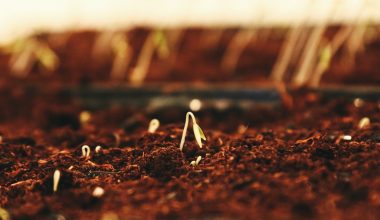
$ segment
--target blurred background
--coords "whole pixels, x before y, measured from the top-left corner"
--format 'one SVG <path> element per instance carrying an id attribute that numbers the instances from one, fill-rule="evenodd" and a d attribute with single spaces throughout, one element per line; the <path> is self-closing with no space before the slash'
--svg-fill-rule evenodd
<path id="1" fill-rule="evenodd" d="M 17 82 L 45 82 L 61 84 L 121 84 L 138 86 L 159 83 L 172 83 L 225 84 L 240 83 L 265 86 L 283 84 L 297 87 L 302 86 L 317 87 L 321 85 L 380 85 L 380 75 L 378 71 L 380 50 L 380 0 L 325 0 L 321 1 L 273 0 L 262 1 L 248 0 L 212 0 L 192 1 L 188 0 L 176 1 L 170 0 L 138 1 L 74 0 L 70 1 L 56 0 L 16 0 L 3 2 L 0 11 L 0 75 L 2 83 Z"/>

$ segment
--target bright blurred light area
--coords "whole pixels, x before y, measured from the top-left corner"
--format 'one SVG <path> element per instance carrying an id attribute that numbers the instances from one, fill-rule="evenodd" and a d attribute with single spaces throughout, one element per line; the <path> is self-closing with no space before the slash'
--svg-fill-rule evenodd
<path id="1" fill-rule="evenodd" d="M 202 102 L 198 99 L 192 99 L 189 104 L 189 106 L 190 110 L 196 112 L 200 110 L 202 106 Z"/>
<path id="2" fill-rule="evenodd" d="M 350 23 L 365 22 L 380 23 L 380 1 L 376 0 L 267 0 L 138 0 L 33 0 L 2 0 L 0 11 L 0 42 L 5 42 L 14 38 L 40 31 L 49 31 L 53 32 L 83 29 L 117 29 L 128 28 L 135 25 L 174 27 L 177 26 L 213 26 L 222 27 L 233 26 L 237 27 L 242 26 L 246 27 L 255 26 L 285 26 L 296 25 L 300 23 L 315 25 L 325 22 L 338 23 Z"/>

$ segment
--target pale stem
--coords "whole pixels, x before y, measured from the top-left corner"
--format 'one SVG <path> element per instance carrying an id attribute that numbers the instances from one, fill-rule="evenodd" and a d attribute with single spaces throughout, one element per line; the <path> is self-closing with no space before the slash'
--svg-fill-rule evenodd
<path id="1" fill-rule="evenodd" d="M 155 50 L 155 43 L 154 41 L 155 33 L 153 32 L 149 34 L 149 35 L 145 42 L 141 52 L 138 58 L 137 64 L 135 68 L 133 70 L 130 76 L 130 81 L 135 84 L 141 84 L 144 80 L 149 69 L 149 68 L 153 54 Z"/>
<path id="2" fill-rule="evenodd" d="M 194 114 L 191 112 L 187 112 L 186 117 L 185 123 L 181 139 L 180 146 L 180 150 L 182 151 L 184 144 L 186 135 L 189 122 L 189 117 L 191 117 L 193 122 L 193 127 L 195 123 L 196 124 L 197 124 L 196 121 Z"/>
<path id="3" fill-rule="evenodd" d="M 276 82 L 280 82 L 282 81 L 286 71 L 287 67 L 288 67 L 293 54 L 294 54 L 294 49 L 303 29 L 300 27 L 295 27 L 290 30 L 288 34 L 285 42 L 280 52 L 280 54 L 273 68 L 273 70 L 271 74 L 271 78 Z"/>
<path id="4" fill-rule="evenodd" d="M 53 192 L 56 192 L 57 191 L 60 178 L 60 174 L 61 175 L 59 170 L 55 170 L 53 177 Z"/>
<path id="5" fill-rule="evenodd" d="M 233 38 L 230 42 L 222 59 L 221 66 L 223 71 L 226 72 L 231 73 L 235 70 L 238 63 L 239 59 L 247 46 L 255 36 L 255 31 L 253 30 L 240 30 Z"/>

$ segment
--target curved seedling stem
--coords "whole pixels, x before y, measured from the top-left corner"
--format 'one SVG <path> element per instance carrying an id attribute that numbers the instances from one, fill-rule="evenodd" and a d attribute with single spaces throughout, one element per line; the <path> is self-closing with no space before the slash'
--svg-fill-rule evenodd
<path id="1" fill-rule="evenodd" d="M 187 112 L 186 117 L 186 119 L 184 127 L 180 144 L 180 150 L 182 151 L 184 144 L 186 136 L 186 134 L 189 122 L 189 117 L 193 118 L 192 119 L 193 125 L 193 130 L 196 141 L 200 148 L 202 148 L 202 140 L 206 140 L 206 138 L 202 130 L 198 124 L 197 125 L 196 120 L 194 114 L 191 112 Z"/>

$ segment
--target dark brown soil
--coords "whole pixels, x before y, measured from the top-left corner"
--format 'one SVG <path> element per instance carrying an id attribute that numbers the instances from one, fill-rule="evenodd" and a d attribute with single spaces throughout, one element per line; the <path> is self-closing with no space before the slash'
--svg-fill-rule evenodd
<path id="1" fill-rule="evenodd" d="M 355 106 L 352 100 L 324 100 L 313 94 L 296 96 L 294 108 L 288 109 L 281 108 L 263 111 L 253 110 L 247 112 L 223 111 L 205 109 L 195 113 L 207 138 L 202 149 L 197 146 L 190 127 L 183 151 L 178 150 L 186 109 L 171 108 L 154 114 L 161 122 L 161 127 L 153 134 L 147 133 L 148 124 L 153 115 L 142 110 L 112 108 L 107 110 L 92 112 L 90 122 L 81 122 L 78 118 L 82 109 L 69 100 L 57 99 L 55 95 L 31 98 L 25 90 L 15 88 L 1 90 L 0 134 L 2 138 L 0 145 L 0 205 L 14 219 L 106 219 L 114 219 L 116 215 L 121 219 L 380 219 L 380 107 L 378 102 L 364 100 L 361 106 Z M 53 172 L 58 169 L 62 173 L 57 192 L 53 193 Z M 359 130 L 358 124 L 362 117 L 370 117 L 370 126 Z M 91 147 L 91 153 L 88 159 L 83 158 L 81 148 L 85 143 Z M 102 187 L 106 193 L 99 198 L 91 195 L 96 186 Z M 202 155 L 201 163 L 194 167 L 189 163 Z M 102 145 L 102 150 L 95 154 L 96 145 Z M 342 135 L 350 135 L 352 140 L 344 140 Z M 241 125 L 248 126 L 248 130 L 241 129 Z"/>

